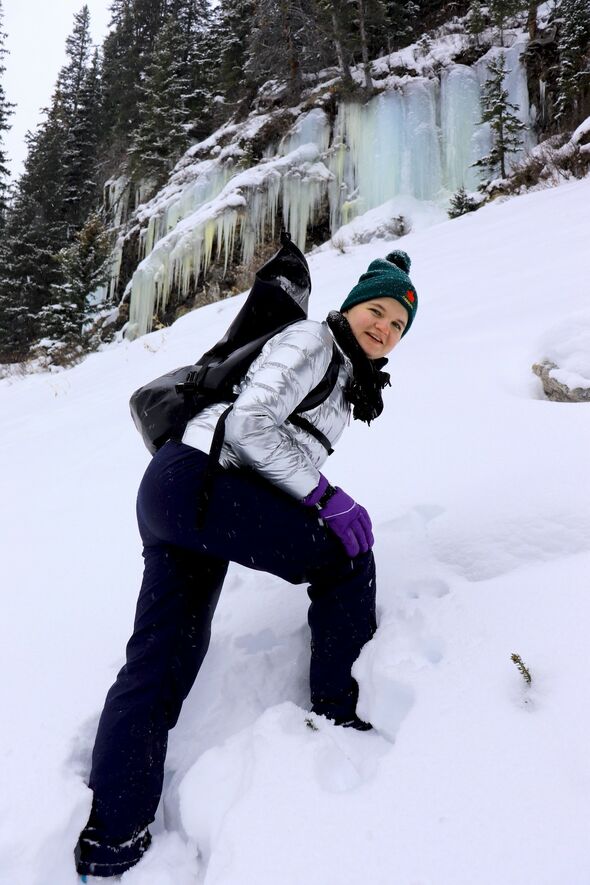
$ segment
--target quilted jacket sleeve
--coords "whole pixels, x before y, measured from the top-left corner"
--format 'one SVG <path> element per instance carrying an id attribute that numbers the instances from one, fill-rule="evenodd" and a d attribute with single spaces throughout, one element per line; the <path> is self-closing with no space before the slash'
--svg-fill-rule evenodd
<path id="1" fill-rule="evenodd" d="M 324 377 L 331 359 L 333 342 L 329 331 L 321 324 L 310 321 L 303 321 L 295 324 L 273 338 L 265 347 L 227 419 L 225 430 L 225 439 L 242 463 L 251 467 L 274 484 L 300 500 L 316 487 L 319 481 L 319 470 L 295 438 L 286 420 L 305 397 Z"/>

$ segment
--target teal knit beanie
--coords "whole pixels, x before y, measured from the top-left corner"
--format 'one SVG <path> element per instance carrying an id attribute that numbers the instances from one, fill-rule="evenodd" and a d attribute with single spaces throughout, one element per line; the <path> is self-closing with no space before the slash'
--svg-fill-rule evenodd
<path id="1" fill-rule="evenodd" d="M 412 324 L 418 305 L 417 293 L 408 275 L 411 264 L 411 260 L 405 251 L 395 250 L 382 259 L 377 259 L 371 262 L 367 270 L 360 278 L 357 284 L 351 291 L 340 308 L 341 313 L 358 304 L 375 298 L 390 297 L 397 301 L 408 311 L 408 321 L 402 336 L 406 334 Z"/>

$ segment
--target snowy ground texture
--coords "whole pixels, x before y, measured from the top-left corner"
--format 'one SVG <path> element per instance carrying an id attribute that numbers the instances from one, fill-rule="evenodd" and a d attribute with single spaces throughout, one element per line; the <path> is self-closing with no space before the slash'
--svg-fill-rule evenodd
<path id="1" fill-rule="evenodd" d="M 164 800 L 154 828 L 155 843 L 141 863 L 122 877 L 124 885 L 584 885 L 590 884 L 590 517 L 590 406 L 546 402 L 531 365 L 590 325 L 590 179 L 483 208 L 477 213 L 417 231 L 398 243 L 410 253 L 420 301 L 417 323 L 391 359 L 392 380 L 383 417 L 370 428 L 352 425 L 327 466 L 329 477 L 365 504 L 374 519 L 379 582 L 379 630 L 354 667 L 360 686 L 359 714 L 377 727 L 371 734 L 343 731 L 318 717 L 308 726 L 306 591 L 238 567 L 231 570 L 215 621 L 211 650 L 170 744 Z M 98 713 L 122 659 L 141 576 L 141 557 L 134 517 L 134 494 L 148 457 L 128 415 L 128 396 L 141 383 L 200 354 L 222 334 L 242 301 L 241 297 L 187 315 L 173 327 L 93 356 L 71 371 L 1 381 L 3 506 L 0 526 L 4 582 L 0 642 L 3 722 L 0 737 L 0 882 L 4 885 L 75 885 L 72 850 L 91 803 L 85 781 Z M 321 318 L 341 301 L 371 259 L 385 254 L 389 245 L 382 240 L 341 251 L 323 250 L 312 256 L 312 317 Z M 533 674 L 529 688 L 511 659 L 517 652 Z"/>

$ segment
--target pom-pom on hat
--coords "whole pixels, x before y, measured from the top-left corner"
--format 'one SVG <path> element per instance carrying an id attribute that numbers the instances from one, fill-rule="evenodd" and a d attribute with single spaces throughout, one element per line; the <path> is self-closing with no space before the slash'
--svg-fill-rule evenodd
<path id="1" fill-rule="evenodd" d="M 408 321 L 402 336 L 406 334 L 412 324 L 418 305 L 417 293 L 408 275 L 411 264 L 411 259 L 404 251 L 394 250 L 383 259 L 377 259 L 371 262 L 367 270 L 360 278 L 357 284 L 351 291 L 340 308 L 341 313 L 358 304 L 375 298 L 390 297 L 398 301 L 408 312 Z"/>

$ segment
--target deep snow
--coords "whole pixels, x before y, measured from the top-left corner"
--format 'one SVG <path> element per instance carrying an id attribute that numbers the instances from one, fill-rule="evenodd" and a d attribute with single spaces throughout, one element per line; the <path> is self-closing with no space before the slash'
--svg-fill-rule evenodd
<path id="1" fill-rule="evenodd" d="M 361 689 L 359 713 L 377 726 L 372 734 L 349 733 L 315 717 L 308 726 L 306 592 L 266 575 L 232 567 L 215 620 L 211 650 L 170 744 L 164 802 L 156 822 L 154 847 L 123 879 L 125 885 L 483 885 L 588 885 L 590 881 L 590 661 L 586 643 L 590 614 L 590 406 L 546 402 L 530 365 L 558 351 L 577 374 L 588 367 L 587 356 L 567 354 L 567 341 L 587 341 L 590 327 L 590 179 L 485 207 L 475 214 L 420 230 L 395 243 L 410 252 L 420 303 L 417 321 L 390 361 L 393 387 L 386 394 L 386 414 L 369 429 L 352 424 L 325 469 L 329 476 L 366 505 L 374 520 L 379 581 L 379 630 L 354 667 Z M 243 300 L 242 296 L 188 314 L 169 329 L 110 347 L 69 371 L 1 381 L 3 504 L 0 528 L 4 582 L 0 643 L 2 729 L 0 735 L 0 882 L 7 885 L 74 885 L 71 853 L 91 800 L 84 784 L 98 713 L 122 658 L 141 575 L 141 557 L 134 517 L 135 490 L 149 457 L 128 416 L 128 396 L 143 381 L 192 359 L 220 337 Z M 382 240 L 340 251 L 321 249 L 310 258 L 314 288 L 311 315 L 319 319 L 340 302 L 373 257 L 384 255 L 390 245 Z M 510 657 L 519 653 L 534 677 L 528 689 Z"/>

